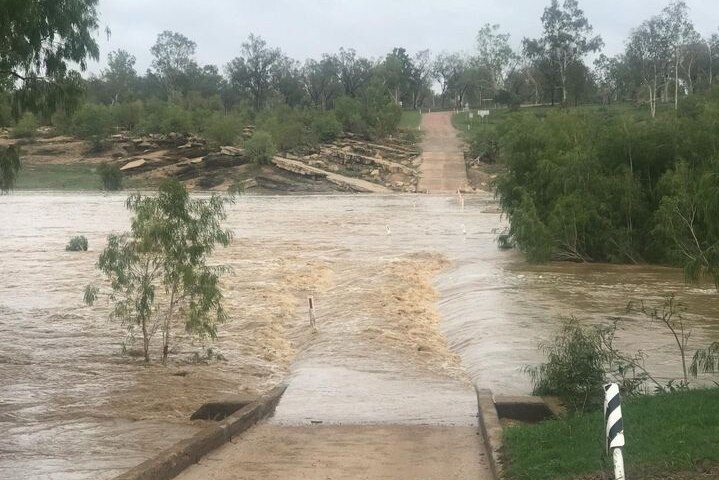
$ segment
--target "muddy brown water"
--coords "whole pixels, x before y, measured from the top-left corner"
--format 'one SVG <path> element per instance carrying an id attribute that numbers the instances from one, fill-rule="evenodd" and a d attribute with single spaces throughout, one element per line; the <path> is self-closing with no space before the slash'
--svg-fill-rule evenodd
<path id="1" fill-rule="evenodd" d="M 464 211 L 453 196 L 322 196 L 244 197 L 230 209 L 229 225 L 236 234 L 231 247 L 219 250 L 215 258 L 234 267 L 223 283 L 231 321 L 222 327 L 215 347 L 227 360 L 207 363 L 196 361 L 206 346 L 178 335 L 170 365 L 147 365 L 120 352 L 126 331 L 106 319 L 107 307 L 87 308 L 81 303 L 84 285 L 101 280 L 93 267 L 108 233 L 129 227 L 123 195 L 39 193 L 18 193 L 0 198 L 0 427 L 0 479 L 108 479 L 202 427 L 187 421 L 189 414 L 202 402 L 241 393 L 260 393 L 283 379 L 291 380 L 287 398 L 278 411 L 278 421 L 296 425 L 319 417 L 333 424 L 382 422 L 471 424 L 468 414 L 475 407 L 465 393 L 472 383 L 504 393 L 527 393 L 532 387 L 520 368 L 541 361 L 536 344 L 554 334 L 562 316 L 573 314 L 587 322 L 603 322 L 611 315 L 622 315 L 629 299 L 659 301 L 664 293 L 676 292 L 689 306 L 688 320 L 692 326 L 691 348 L 719 337 L 719 295 L 710 287 L 685 285 L 681 271 L 667 268 L 560 264 L 529 266 L 515 252 L 497 250 L 494 238 L 504 224 L 490 195 L 467 196 Z M 681 373 L 671 338 L 661 327 L 631 316 L 619 333 L 621 347 L 647 352 L 647 365 L 663 379 Z M 306 295 L 315 296 L 319 331 L 313 335 L 307 327 Z M 86 235 L 91 251 L 71 254 L 63 249 L 73 235 Z M 325 398 L 343 398 L 332 405 L 317 403 L 317 391 Z M 455 408 L 439 419 L 431 416 L 457 400 Z M 371 404 L 367 400 L 387 397 L 388 401 Z"/>

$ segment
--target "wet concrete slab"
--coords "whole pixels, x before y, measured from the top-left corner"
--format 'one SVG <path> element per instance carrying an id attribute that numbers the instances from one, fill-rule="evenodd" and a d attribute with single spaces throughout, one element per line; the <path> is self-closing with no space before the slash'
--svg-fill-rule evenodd
<path id="1" fill-rule="evenodd" d="M 428 375 L 414 377 L 411 369 L 402 369 L 380 362 L 366 361 L 358 368 L 331 366 L 322 366 L 316 363 L 306 362 L 296 367 L 290 385 L 270 422 L 277 425 L 342 424 L 453 425 L 470 427 L 477 425 L 477 406 L 473 388 L 467 384 L 447 378 Z"/>
<path id="2" fill-rule="evenodd" d="M 180 480 L 287 480 L 310 479 L 324 480 L 391 479 L 426 479 L 487 480 L 492 478 L 477 429 L 472 427 L 424 426 L 376 426 L 285 426 L 264 424 L 246 433 L 236 440 L 207 456 L 176 478 Z"/>

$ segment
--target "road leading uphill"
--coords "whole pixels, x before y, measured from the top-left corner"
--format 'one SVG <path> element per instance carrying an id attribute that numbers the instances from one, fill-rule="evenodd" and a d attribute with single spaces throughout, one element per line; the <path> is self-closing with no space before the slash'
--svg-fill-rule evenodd
<path id="1" fill-rule="evenodd" d="M 468 187 L 468 181 L 461 140 L 457 137 L 457 132 L 451 123 L 452 112 L 425 113 L 422 117 L 421 128 L 424 134 L 422 145 L 422 163 L 420 169 L 421 178 L 418 187 L 418 191 L 432 193 L 450 193 Z"/>

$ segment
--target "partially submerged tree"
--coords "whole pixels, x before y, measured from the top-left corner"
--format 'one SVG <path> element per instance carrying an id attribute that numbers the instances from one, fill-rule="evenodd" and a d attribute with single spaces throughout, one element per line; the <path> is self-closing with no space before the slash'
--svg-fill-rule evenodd
<path id="1" fill-rule="evenodd" d="M 158 329 L 162 336 L 162 359 L 167 360 L 175 325 L 182 324 L 187 334 L 203 338 L 216 338 L 218 325 L 225 321 L 226 314 L 222 305 L 223 296 L 219 287 L 220 276 L 228 269 L 223 266 L 209 266 L 207 260 L 218 244 L 226 247 L 232 239 L 231 232 L 222 228 L 222 222 L 226 217 L 224 206 L 228 200 L 216 195 L 207 200 L 192 199 L 182 184 L 175 180 L 168 180 L 161 185 L 158 196 L 144 197 L 138 194 L 128 197 L 127 206 L 134 214 L 129 233 L 109 235 L 107 248 L 101 254 L 97 265 L 110 282 L 110 290 L 107 294 L 112 306 L 110 317 L 126 326 L 131 336 L 139 328 L 142 334 L 144 359 L 149 363 L 151 340 Z M 87 286 L 84 301 L 90 306 L 95 302 L 100 291 L 97 287 Z"/>

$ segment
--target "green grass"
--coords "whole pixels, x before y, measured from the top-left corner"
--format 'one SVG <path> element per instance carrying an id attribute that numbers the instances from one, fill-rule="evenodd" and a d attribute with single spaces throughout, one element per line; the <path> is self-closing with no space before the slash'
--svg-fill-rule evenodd
<path id="1" fill-rule="evenodd" d="M 481 124 L 498 124 L 510 116 L 515 115 L 535 115 L 542 117 L 551 111 L 558 111 L 563 107 L 557 106 L 537 106 L 533 107 L 520 108 L 518 111 L 513 111 L 507 108 L 502 108 L 491 111 L 490 115 L 483 120 L 476 115 L 476 109 L 473 109 L 469 112 L 460 112 L 453 115 L 452 120 L 454 126 L 461 132 L 467 132 L 467 125 L 471 124 L 473 128 Z M 582 111 L 595 114 L 604 114 L 610 116 L 617 116 L 625 114 L 629 114 L 649 117 L 650 113 L 648 107 L 644 106 L 636 106 L 624 103 L 608 105 L 582 105 L 575 107 L 568 107 L 568 110 L 575 111 Z M 662 111 L 669 111 L 673 109 L 673 105 L 658 105 L 658 114 Z M 474 118 L 470 120 L 469 115 L 472 111 Z"/>
<path id="2" fill-rule="evenodd" d="M 627 477 L 634 480 L 663 479 L 676 472 L 695 472 L 698 465 L 719 466 L 719 388 L 629 399 L 623 405 L 626 444 L 624 454 Z M 601 412 L 545 422 L 537 425 L 525 425 L 510 427 L 505 430 L 505 461 L 508 480 L 553 480 L 570 479 L 600 471 L 611 471 L 611 461 L 606 457 L 604 443 L 604 424 Z"/>
<path id="3" fill-rule="evenodd" d="M 400 129 L 418 129 L 421 121 L 421 115 L 419 111 L 403 111 L 399 126 Z"/>
<path id="4" fill-rule="evenodd" d="M 102 189 L 102 183 L 97 170 L 98 165 L 79 164 L 75 165 L 57 164 L 22 164 L 15 190 L 55 190 L 78 191 L 98 191 Z M 126 188 L 140 188 L 147 186 L 142 182 L 135 181 L 131 178 L 125 178 L 122 185 Z"/>
<path id="5" fill-rule="evenodd" d="M 23 164 L 19 173 L 16 189 L 21 190 L 101 190 L 101 184 L 100 178 L 96 171 L 96 166 L 83 164 L 73 165 L 60 165 L 54 164 L 32 165 Z"/>

